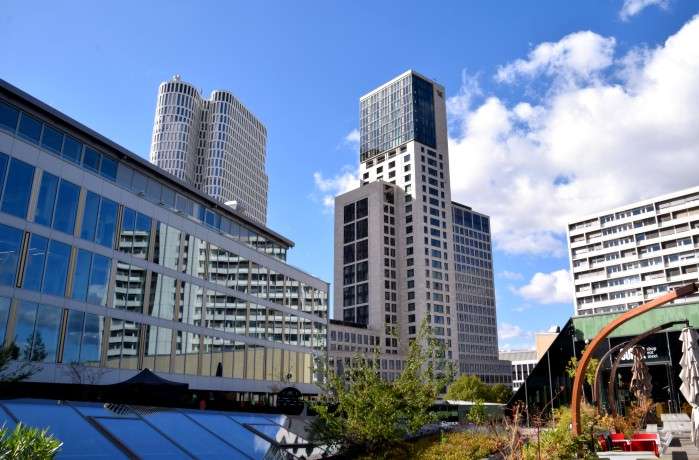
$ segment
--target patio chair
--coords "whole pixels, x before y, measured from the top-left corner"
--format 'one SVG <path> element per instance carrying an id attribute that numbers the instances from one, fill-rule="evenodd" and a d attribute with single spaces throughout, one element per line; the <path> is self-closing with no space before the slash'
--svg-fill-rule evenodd
<path id="1" fill-rule="evenodd" d="M 622 433 L 611 433 L 610 436 L 612 447 L 612 449 L 620 449 L 624 451 L 629 451 L 630 449 L 629 440 L 624 437 L 626 436 Z"/>
<path id="2" fill-rule="evenodd" d="M 646 439 L 632 439 L 630 442 L 630 451 L 647 451 L 654 452 L 655 456 L 660 457 L 658 445 L 654 440 Z"/>
<path id="3" fill-rule="evenodd" d="M 611 446 L 608 445 L 606 437 L 603 435 L 598 435 L 597 442 L 598 442 L 598 446 L 600 451 L 606 451 L 611 450 Z"/>

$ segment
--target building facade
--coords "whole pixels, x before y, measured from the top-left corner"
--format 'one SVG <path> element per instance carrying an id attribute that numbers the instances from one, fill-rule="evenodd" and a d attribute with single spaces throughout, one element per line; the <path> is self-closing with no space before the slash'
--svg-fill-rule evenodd
<path id="1" fill-rule="evenodd" d="M 512 388 L 513 392 L 517 392 L 519 388 L 526 380 L 534 367 L 535 367 L 539 360 L 536 350 L 513 350 L 509 351 L 500 351 L 499 356 L 501 360 L 511 361 L 511 370 Z"/>
<path id="2" fill-rule="evenodd" d="M 14 348 L 17 360 L 31 362 L 39 371 L 29 379 L 37 382 L 106 384 L 123 381 L 145 367 L 170 380 L 189 383 L 191 389 L 248 393 L 272 393 L 292 384 L 308 395 L 315 393 L 314 358 L 326 356 L 328 284 L 285 263 L 291 241 L 205 194 L 7 83 L 0 80 L 0 344 Z"/>
<path id="3" fill-rule="evenodd" d="M 214 198 L 233 207 L 258 223 L 266 224 L 268 180 L 265 167 L 266 155 L 266 128 L 231 92 L 217 90 L 212 92 L 209 99 L 204 99 L 198 89 L 176 76 L 172 80 L 164 82 L 159 87 L 150 154 L 151 161 L 173 175 Z"/>
<path id="4" fill-rule="evenodd" d="M 573 278 L 576 315 L 598 314 L 625 311 L 678 286 L 697 281 L 699 236 L 699 187 L 694 187 L 598 213 L 576 220 L 568 225 L 569 254 Z M 696 294 L 674 302 L 697 302 Z"/>
<path id="5" fill-rule="evenodd" d="M 467 261 L 461 257 L 460 267 L 463 277 L 456 280 L 456 249 L 465 257 L 465 244 L 470 243 L 471 236 L 462 237 L 469 232 L 462 223 L 458 227 L 455 224 L 449 183 L 449 158 L 444 87 L 410 70 L 360 98 L 360 187 L 335 198 L 334 293 L 334 318 L 348 323 L 356 323 L 379 334 L 381 367 L 391 379 L 401 371 L 411 339 L 415 338 L 423 318 L 429 324 L 435 337 L 443 343 L 448 359 L 458 362 L 461 372 L 479 369 L 476 373 L 489 382 L 509 381 L 509 366 L 498 366 L 490 241 L 481 240 L 483 252 Z M 475 341 L 484 351 L 480 361 L 472 354 L 472 361 L 460 360 L 472 351 Z M 483 303 L 484 308 L 470 317 L 465 306 Z M 465 310 L 461 317 L 457 315 L 457 295 L 465 299 L 461 305 Z M 455 234 L 470 241 L 455 245 Z M 478 238 L 490 232 L 482 232 L 479 216 Z M 484 270 L 477 273 L 471 271 L 472 266 Z M 473 318 L 477 328 L 468 328 Z"/>

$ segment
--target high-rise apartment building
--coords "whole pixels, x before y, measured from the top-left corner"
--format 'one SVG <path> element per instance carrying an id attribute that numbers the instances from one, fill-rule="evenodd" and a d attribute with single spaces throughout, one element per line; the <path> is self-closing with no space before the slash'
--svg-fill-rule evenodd
<path id="1" fill-rule="evenodd" d="M 172 80 L 163 82 L 159 88 L 150 155 L 151 161 L 183 181 L 262 224 L 266 223 L 268 183 L 265 167 L 266 151 L 266 128 L 234 95 L 226 91 L 217 90 L 212 92 L 208 100 L 203 98 L 199 90 L 175 76 Z"/>
<path id="2" fill-rule="evenodd" d="M 35 371 L 29 382 L 109 384 L 126 380 L 146 368 L 169 380 L 187 383 L 192 391 L 223 391 L 239 399 L 257 398 L 291 385 L 308 394 L 318 394 L 314 373 L 314 359 L 326 355 L 328 284 L 284 262 L 293 242 L 228 207 L 0 79 L 0 345 L 14 348 L 20 361 L 30 361 Z"/>
<path id="3" fill-rule="evenodd" d="M 346 361 L 353 345 L 332 343 L 333 329 L 344 338 L 348 324 L 355 323 L 379 336 L 382 374 L 392 379 L 402 368 L 409 343 L 416 335 L 423 319 L 427 319 L 436 338 L 444 344 L 449 359 L 458 361 L 461 372 L 472 371 L 490 382 L 508 382 L 509 366 L 502 366 L 498 372 L 489 373 L 484 366 L 477 367 L 466 359 L 475 350 L 490 363 L 492 372 L 498 363 L 488 222 L 484 232 L 479 213 L 477 230 L 464 226 L 463 211 L 472 216 L 470 209 L 452 204 L 449 180 L 449 162 L 444 87 L 412 71 L 408 71 L 360 98 L 360 187 L 337 197 L 335 202 L 334 317 L 344 325 L 330 323 L 331 355 L 337 361 Z M 461 277 L 457 278 L 455 250 L 468 261 L 460 257 Z M 478 255 L 465 248 L 472 242 L 479 241 Z M 462 298 L 463 315 L 457 315 L 457 296 Z M 357 330 L 357 335 L 372 337 L 364 330 Z M 462 218 L 454 225 L 455 212 Z M 462 243 L 455 245 L 456 235 Z"/>
<path id="4" fill-rule="evenodd" d="M 576 315 L 584 315 L 625 311 L 678 286 L 697 281 L 699 254 L 696 249 L 699 245 L 699 186 L 630 204 L 575 220 L 568 225 L 568 236 Z M 697 296 L 693 295 L 675 301 L 674 303 L 697 302 Z"/>

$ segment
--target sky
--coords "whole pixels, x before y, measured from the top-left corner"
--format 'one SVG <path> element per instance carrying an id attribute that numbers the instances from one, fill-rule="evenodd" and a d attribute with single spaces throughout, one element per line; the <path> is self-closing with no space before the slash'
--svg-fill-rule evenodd
<path id="1" fill-rule="evenodd" d="M 699 16 L 699 3 L 690 0 L 504 1 L 289 1 L 46 2 L 4 0 L 0 15 L 0 77 L 146 158 L 149 152 L 158 84 L 176 74 L 208 94 L 215 89 L 229 89 L 268 127 L 267 171 L 270 179 L 268 226 L 295 241 L 289 262 L 332 283 L 332 197 L 357 185 L 358 155 L 358 97 L 409 68 L 440 82 L 447 90 L 452 198 L 491 216 L 500 348 L 532 347 L 534 332 L 563 324 L 574 313 L 565 232 L 566 224 L 577 217 L 697 184 L 699 141 Z"/>

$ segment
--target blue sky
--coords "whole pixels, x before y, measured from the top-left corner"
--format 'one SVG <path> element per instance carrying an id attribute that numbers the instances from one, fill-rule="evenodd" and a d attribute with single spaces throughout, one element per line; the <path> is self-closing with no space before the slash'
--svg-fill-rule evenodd
<path id="1" fill-rule="evenodd" d="M 696 56 L 698 4 L 694 1 L 654 0 L 447 2 L 377 1 L 329 2 L 41 2 L 8 0 L 0 12 L 0 76 L 142 156 L 148 153 L 158 83 L 177 73 L 207 93 L 216 88 L 232 90 L 268 128 L 269 226 L 297 242 L 289 261 L 332 282 L 332 216 L 326 199 L 350 186 L 355 177 L 359 153 L 350 133 L 358 126 L 358 96 L 411 67 L 445 85 L 448 95 L 454 198 L 492 216 L 495 233 L 495 271 L 501 346 L 520 347 L 532 343 L 531 333 L 565 321 L 572 313 L 564 232 L 565 222 L 575 216 L 695 184 L 696 170 L 673 171 L 677 162 L 696 158 L 699 73 Z M 641 187 L 649 167 L 672 176 Z"/>

